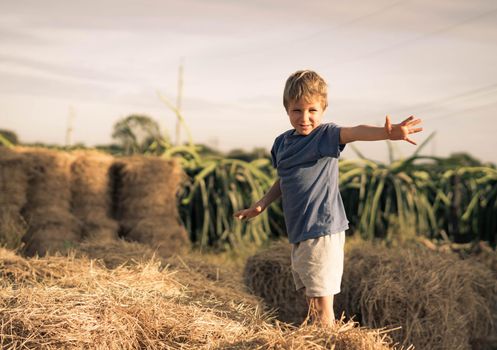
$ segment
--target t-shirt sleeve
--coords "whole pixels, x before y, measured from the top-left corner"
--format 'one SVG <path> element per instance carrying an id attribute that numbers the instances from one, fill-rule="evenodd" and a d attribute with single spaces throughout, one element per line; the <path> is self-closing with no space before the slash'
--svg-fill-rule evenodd
<path id="1" fill-rule="evenodd" d="M 345 147 L 345 144 L 340 144 L 340 126 L 332 123 L 328 123 L 325 127 L 319 141 L 318 147 L 319 153 L 321 157 L 327 156 L 331 157 L 338 158 Z"/>
<path id="2" fill-rule="evenodd" d="M 275 168 L 277 168 L 277 162 L 276 155 L 277 151 L 278 143 L 279 138 L 276 138 L 271 149 L 271 156 L 272 166 Z"/>

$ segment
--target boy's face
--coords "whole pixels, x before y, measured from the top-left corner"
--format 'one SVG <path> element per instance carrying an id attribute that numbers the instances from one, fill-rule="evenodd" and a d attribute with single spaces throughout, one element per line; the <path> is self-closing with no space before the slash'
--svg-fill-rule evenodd
<path id="1" fill-rule="evenodd" d="M 305 136 L 309 135 L 311 132 L 321 124 L 323 113 L 324 113 L 323 102 L 321 98 L 313 98 L 308 101 L 302 98 L 296 101 L 289 101 L 288 106 L 287 113 L 290 119 L 291 124 L 295 129 L 298 134 Z"/>

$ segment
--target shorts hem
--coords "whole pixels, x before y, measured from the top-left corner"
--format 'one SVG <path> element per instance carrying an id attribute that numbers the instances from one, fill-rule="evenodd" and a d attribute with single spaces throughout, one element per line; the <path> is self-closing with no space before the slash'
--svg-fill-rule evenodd
<path id="1" fill-rule="evenodd" d="M 313 298 L 318 297 L 333 296 L 340 293 L 340 289 L 337 290 L 335 289 L 331 290 L 322 292 L 315 291 L 315 292 L 312 291 L 308 293 L 306 289 L 305 295 L 308 297 Z"/>

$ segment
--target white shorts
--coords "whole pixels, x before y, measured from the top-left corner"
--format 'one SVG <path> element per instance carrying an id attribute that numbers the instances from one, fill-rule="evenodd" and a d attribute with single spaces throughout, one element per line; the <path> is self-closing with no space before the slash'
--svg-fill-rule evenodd
<path id="1" fill-rule="evenodd" d="M 305 294 L 309 297 L 317 297 L 334 295 L 339 293 L 343 271 L 344 254 L 345 232 L 341 232 L 335 234 L 327 235 L 316 238 L 303 241 L 292 245 L 291 260 L 293 278 L 297 290 L 305 287 Z"/>

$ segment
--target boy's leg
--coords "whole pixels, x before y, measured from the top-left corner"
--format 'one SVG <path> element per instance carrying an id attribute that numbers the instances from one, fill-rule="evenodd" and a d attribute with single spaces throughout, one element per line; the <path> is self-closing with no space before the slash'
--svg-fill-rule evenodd
<path id="1" fill-rule="evenodd" d="M 334 295 L 329 296 L 317 297 L 308 297 L 309 310 L 309 314 L 313 322 L 321 326 L 333 326 L 335 319 L 333 307 L 333 303 Z"/>
<path id="2" fill-rule="evenodd" d="M 345 231 L 340 233 L 318 237 L 318 238 L 306 240 L 293 245 L 292 254 L 292 271 L 297 290 L 304 287 L 309 307 L 309 316 L 312 322 L 320 325 L 327 326 L 333 325 L 335 320 L 333 308 L 333 303 L 334 295 L 340 291 L 340 287 L 343 270 L 343 252 L 345 237 Z"/>

